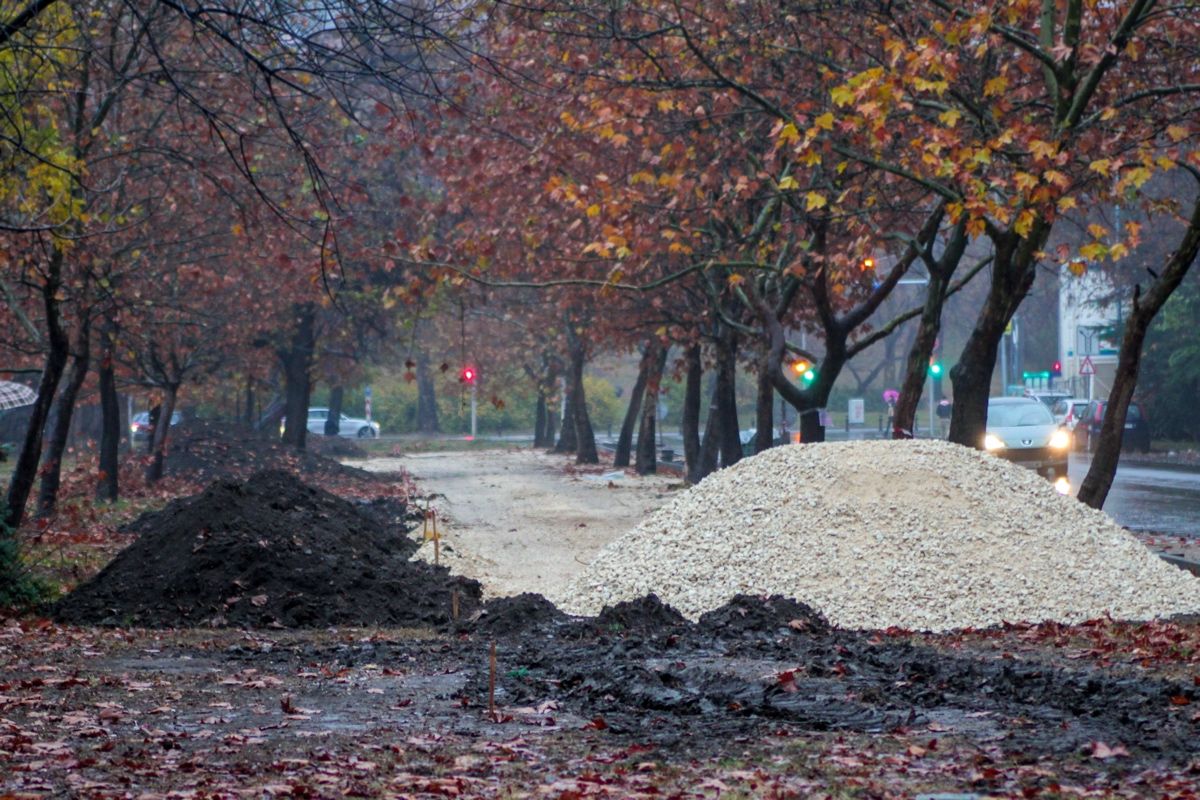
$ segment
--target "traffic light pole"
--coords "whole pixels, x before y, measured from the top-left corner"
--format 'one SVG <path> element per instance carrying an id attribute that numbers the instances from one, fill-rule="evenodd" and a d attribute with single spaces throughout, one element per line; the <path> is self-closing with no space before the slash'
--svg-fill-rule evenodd
<path id="1" fill-rule="evenodd" d="M 929 438 L 934 438 L 935 392 L 935 381 L 931 374 L 928 379 L 929 385 Z"/>
<path id="2" fill-rule="evenodd" d="M 473 383 L 471 387 L 471 438 L 473 441 L 476 436 L 477 424 L 477 386 Z"/>

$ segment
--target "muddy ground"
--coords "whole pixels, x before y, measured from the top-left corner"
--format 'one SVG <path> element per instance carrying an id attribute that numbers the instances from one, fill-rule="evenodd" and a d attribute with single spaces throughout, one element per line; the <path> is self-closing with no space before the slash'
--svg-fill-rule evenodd
<path id="1" fill-rule="evenodd" d="M 567 620 L 529 597 L 452 630 L 167 631 L 78 629 L 13 625 L 0 633 L 0 782 L 5 791 L 100 797 L 130 796 L 347 796 L 613 796 L 715 796 L 698 789 L 706 780 L 736 796 L 805 796 L 819 789 L 839 796 L 902 797 L 925 791 L 967 791 L 999 796 L 1060 796 L 1064 787 L 1099 796 L 1180 796 L 1169 787 L 1194 789 L 1199 778 L 1195 676 L 1170 659 L 1157 665 L 1094 654 L 1084 632 L 1041 641 L 1045 629 L 1015 629 L 962 639 L 829 631 L 810 611 L 789 601 L 741 599 L 692 626 L 649 600 L 587 620 Z M 1115 626 L 1107 635 L 1135 641 L 1156 631 L 1192 648 L 1200 641 L 1195 623 L 1179 627 Z M 495 692 L 489 696 L 489 656 L 495 644 Z"/>
<path id="2" fill-rule="evenodd" d="M 588 618 L 569 618 L 536 593 L 491 599 L 478 609 L 460 578 L 405 558 L 412 550 L 410 508 L 342 500 L 276 471 L 242 481 L 226 479 L 133 524 L 138 540 L 105 571 L 54 610 L 60 622 L 31 618 L 0 623 L 0 796 L 145 797 L 539 796 L 902 797 L 949 791 L 1002 796 L 1186 796 L 1200 785 L 1200 621 L 1025 626 L 941 636 L 837 630 L 805 605 L 781 598 L 737 598 L 693 625 L 650 596 Z"/>

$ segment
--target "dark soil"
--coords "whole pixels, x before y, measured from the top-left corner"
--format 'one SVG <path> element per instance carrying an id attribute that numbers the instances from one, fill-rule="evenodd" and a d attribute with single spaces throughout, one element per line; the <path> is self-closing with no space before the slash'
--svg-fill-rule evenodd
<path id="1" fill-rule="evenodd" d="M 91 581 L 80 586 L 54 608 L 55 618 L 69 623 L 161 627 L 205 626 L 312 627 L 335 625 L 443 625 L 450 621 L 452 591 L 458 593 L 463 615 L 477 608 L 481 590 L 476 582 L 451 577 L 445 568 L 407 560 L 417 545 L 405 532 L 406 509 L 396 500 L 357 505 L 305 484 L 289 473 L 265 470 L 244 482 L 225 480 L 215 482 L 197 496 L 173 502 L 161 511 L 145 515 L 128 527 L 140 537 Z"/>
<path id="2" fill-rule="evenodd" d="M 235 423 L 190 419 L 171 429 L 165 468 L 168 474 L 203 481 L 224 477 L 236 476 L 244 479 L 257 472 L 269 469 L 278 469 L 301 474 L 310 482 L 319 483 L 323 480 L 361 480 L 369 483 L 380 480 L 375 474 L 338 463 L 335 458 L 364 455 L 358 445 L 320 436 L 308 436 L 308 450 L 299 451 L 263 434 L 240 426 Z"/>
<path id="3" fill-rule="evenodd" d="M 739 596 L 693 625 L 652 597 L 614 607 L 595 620 L 562 620 L 541 612 L 541 622 L 520 628 L 520 636 L 504 636 L 495 625 L 477 630 L 476 641 L 496 639 L 504 678 L 500 685 L 506 703 L 530 707 L 552 701 L 561 709 L 597 722 L 612 734 L 668 746 L 696 747 L 695 741 L 759 735 L 769 731 L 846 731 L 880 733 L 933 729 L 1013 746 L 1063 754 L 1086 751 L 1093 741 L 1122 742 L 1145 758 L 1187 764 L 1192 757 L 1200 721 L 1183 702 L 1200 700 L 1200 688 L 1191 683 L 1179 683 L 1085 666 L 1075 668 L 979 653 L 947 654 L 902 638 L 831 628 L 817 612 L 793 600 Z M 486 699 L 487 673 L 478 669 L 469 679 L 463 702 Z M 462 662 L 471 665 L 486 663 L 482 652 L 463 653 Z M 541 606 L 528 597 L 520 603 L 531 610 Z"/>
<path id="4" fill-rule="evenodd" d="M 567 622 L 570 618 L 540 594 L 524 593 L 518 596 L 494 598 L 485 604 L 476 620 L 459 626 L 459 631 L 472 631 L 478 636 L 492 637 L 516 635 L 529 632 L 552 632 Z"/>

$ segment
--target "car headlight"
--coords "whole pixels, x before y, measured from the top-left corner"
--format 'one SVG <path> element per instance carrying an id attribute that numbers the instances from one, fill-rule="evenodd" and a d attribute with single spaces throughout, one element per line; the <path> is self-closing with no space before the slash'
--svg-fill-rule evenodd
<path id="1" fill-rule="evenodd" d="M 1002 440 L 993 434 L 986 434 L 984 441 L 984 448 L 989 451 L 1005 449 L 1006 445 Z"/>
<path id="2" fill-rule="evenodd" d="M 1049 447 L 1053 449 L 1065 449 L 1069 447 L 1071 442 L 1071 436 L 1067 431 L 1060 429 L 1054 432 L 1050 438 L 1049 443 Z"/>

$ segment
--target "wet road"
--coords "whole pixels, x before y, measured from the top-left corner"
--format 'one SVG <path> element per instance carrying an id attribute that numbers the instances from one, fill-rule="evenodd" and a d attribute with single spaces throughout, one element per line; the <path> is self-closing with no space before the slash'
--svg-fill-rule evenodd
<path id="1" fill-rule="evenodd" d="M 1200 538 L 1200 471 L 1189 471 L 1169 468 L 1123 464 L 1118 469 L 1114 483 L 1103 509 L 1119 523 L 1133 530 L 1159 532 L 1173 535 Z M 1073 453 L 1070 465 L 1070 479 L 1073 487 L 1077 487 L 1084 477 L 1089 463 L 1085 456 Z"/>

